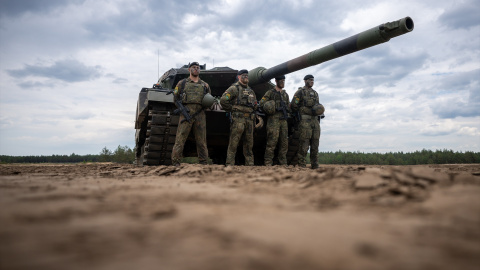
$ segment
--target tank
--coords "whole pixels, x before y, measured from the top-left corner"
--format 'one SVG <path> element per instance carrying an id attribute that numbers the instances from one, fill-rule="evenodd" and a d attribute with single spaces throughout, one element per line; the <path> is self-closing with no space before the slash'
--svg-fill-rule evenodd
<path id="1" fill-rule="evenodd" d="M 179 120 L 179 115 L 173 114 L 176 108 L 171 92 L 179 81 L 189 76 L 188 64 L 178 68 L 172 68 L 164 73 L 151 88 L 141 88 L 137 104 L 135 126 L 136 131 L 135 143 L 136 165 L 172 165 L 171 156 Z M 278 76 L 294 72 L 386 42 L 395 37 L 411 32 L 414 28 L 414 22 L 409 16 L 399 20 L 385 23 L 285 62 L 270 68 L 258 67 L 249 71 L 249 85 L 254 91 L 259 101 L 267 91 L 276 86 L 269 81 Z M 224 164 L 229 141 L 230 121 L 226 113 L 217 102 L 210 108 L 206 109 L 207 143 L 210 158 L 214 164 Z M 209 84 L 213 97 L 220 98 L 224 91 L 236 81 L 237 70 L 229 67 L 215 67 L 207 70 L 205 64 L 200 66 L 200 78 Z M 255 130 L 254 155 L 256 164 L 263 165 L 266 142 L 266 131 L 264 126 Z M 296 164 L 296 155 L 298 148 L 298 138 L 294 119 L 289 117 L 289 147 L 286 160 L 292 165 Z M 184 157 L 197 157 L 194 137 L 192 132 L 184 145 Z M 236 164 L 243 164 L 243 152 L 240 144 L 236 158 Z M 257 117 L 257 121 L 266 123 L 267 118 L 260 113 Z"/>

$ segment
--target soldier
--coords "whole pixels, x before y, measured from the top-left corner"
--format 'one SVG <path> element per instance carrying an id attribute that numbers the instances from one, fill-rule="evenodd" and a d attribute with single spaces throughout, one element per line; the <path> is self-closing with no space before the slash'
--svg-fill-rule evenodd
<path id="1" fill-rule="evenodd" d="M 181 114 L 175 140 L 175 143 L 172 152 L 172 165 L 179 166 L 182 158 L 184 145 L 187 138 L 192 128 L 195 136 L 198 158 L 200 164 L 207 164 L 208 152 L 206 141 L 206 120 L 205 113 L 202 106 L 202 100 L 207 93 L 211 93 L 209 85 L 199 78 L 200 70 L 200 66 L 198 62 L 192 62 L 188 69 L 190 73 L 189 77 L 178 82 L 174 91 L 174 97 L 176 101 L 179 100 L 189 110 L 189 114 L 192 118 L 191 121 L 185 121 L 185 116 Z"/>
<path id="2" fill-rule="evenodd" d="M 299 149 L 297 154 L 298 160 L 298 165 L 302 167 L 306 167 L 306 162 L 305 160 L 307 152 L 310 146 L 310 154 L 311 168 L 314 169 L 318 168 L 318 151 L 320 135 L 321 132 L 319 120 L 324 111 L 324 107 L 319 102 L 318 94 L 312 87 L 314 83 L 314 78 L 311 74 L 304 77 L 305 86 L 298 89 L 291 102 L 291 108 L 293 112 L 297 112 L 301 117 L 299 128 L 299 132 L 300 136 L 299 141 Z"/>
<path id="3" fill-rule="evenodd" d="M 280 141 L 278 153 L 279 165 L 286 165 L 287 163 L 286 155 L 288 150 L 288 126 L 287 122 L 289 106 L 289 96 L 283 88 L 285 84 L 285 77 L 284 75 L 275 78 L 276 85 L 275 89 L 267 91 L 261 100 L 259 105 L 268 115 L 268 119 L 266 128 L 267 132 L 267 144 L 265 152 L 264 161 L 266 166 L 271 166 L 273 162 L 274 151 L 278 142 Z"/>
<path id="4" fill-rule="evenodd" d="M 229 143 L 227 153 L 226 165 L 229 166 L 235 165 L 235 157 L 238 144 L 243 134 L 243 153 L 245 157 L 245 165 L 250 166 L 254 166 L 254 159 L 252 150 L 254 141 L 253 139 L 253 135 L 255 120 L 255 111 L 257 108 L 257 100 L 254 92 L 248 85 L 248 70 L 240 70 L 237 74 L 238 81 L 228 88 L 223 94 L 220 100 L 220 103 L 223 109 L 231 113 L 231 122 Z"/>

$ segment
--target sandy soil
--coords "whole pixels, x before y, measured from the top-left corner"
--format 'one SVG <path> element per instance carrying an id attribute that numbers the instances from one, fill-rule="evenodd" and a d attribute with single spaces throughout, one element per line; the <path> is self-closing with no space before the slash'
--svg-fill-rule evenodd
<path id="1" fill-rule="evenodd" d="M 0 165 L 0 269 L 252 269 L 477 269 L 480 264 L 480 165 L 384 166 L 324 166 L 316 170 L 287 167 L 236 167 L 185 165 L 179 168 L 165 166 L 145 167 L 102 163 L 66 165 L 43 164 L 39 165 Z"/>

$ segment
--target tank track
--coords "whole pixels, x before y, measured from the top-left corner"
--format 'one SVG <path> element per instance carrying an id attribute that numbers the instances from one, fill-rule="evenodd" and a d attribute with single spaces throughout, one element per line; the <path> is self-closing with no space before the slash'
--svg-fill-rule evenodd
<path id="1" fill-rule="evenodd" d="M 141 156 L 143 157 L 142 162 L 143 165 L 172 165 L 171 155 L 175 140 L 179 119 L 179 115 L 172 115 L 173 107 L 171 104 L 154 103 L 154 104 L 149 105 L 148 120 L 144 145 L 142 147 Z"/>

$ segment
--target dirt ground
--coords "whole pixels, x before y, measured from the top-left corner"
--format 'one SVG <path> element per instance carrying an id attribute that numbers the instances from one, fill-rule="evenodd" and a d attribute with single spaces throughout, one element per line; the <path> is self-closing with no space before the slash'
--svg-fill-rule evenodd
<path id="1" fill-rule="evenodd" d="M 315 170 L 292 167 L 253 167 L 237 166 L 228 168 L 218 165 L 183 165 L 178 168 L 166 166 L 144 167 L 106 163 L 61 165 L 54 164 L 0 165 L 0 269 L 260 269 L 479 269 L 480 261 L 480 164 L 413 166 L 350 166 L 328 165 Z"/>

